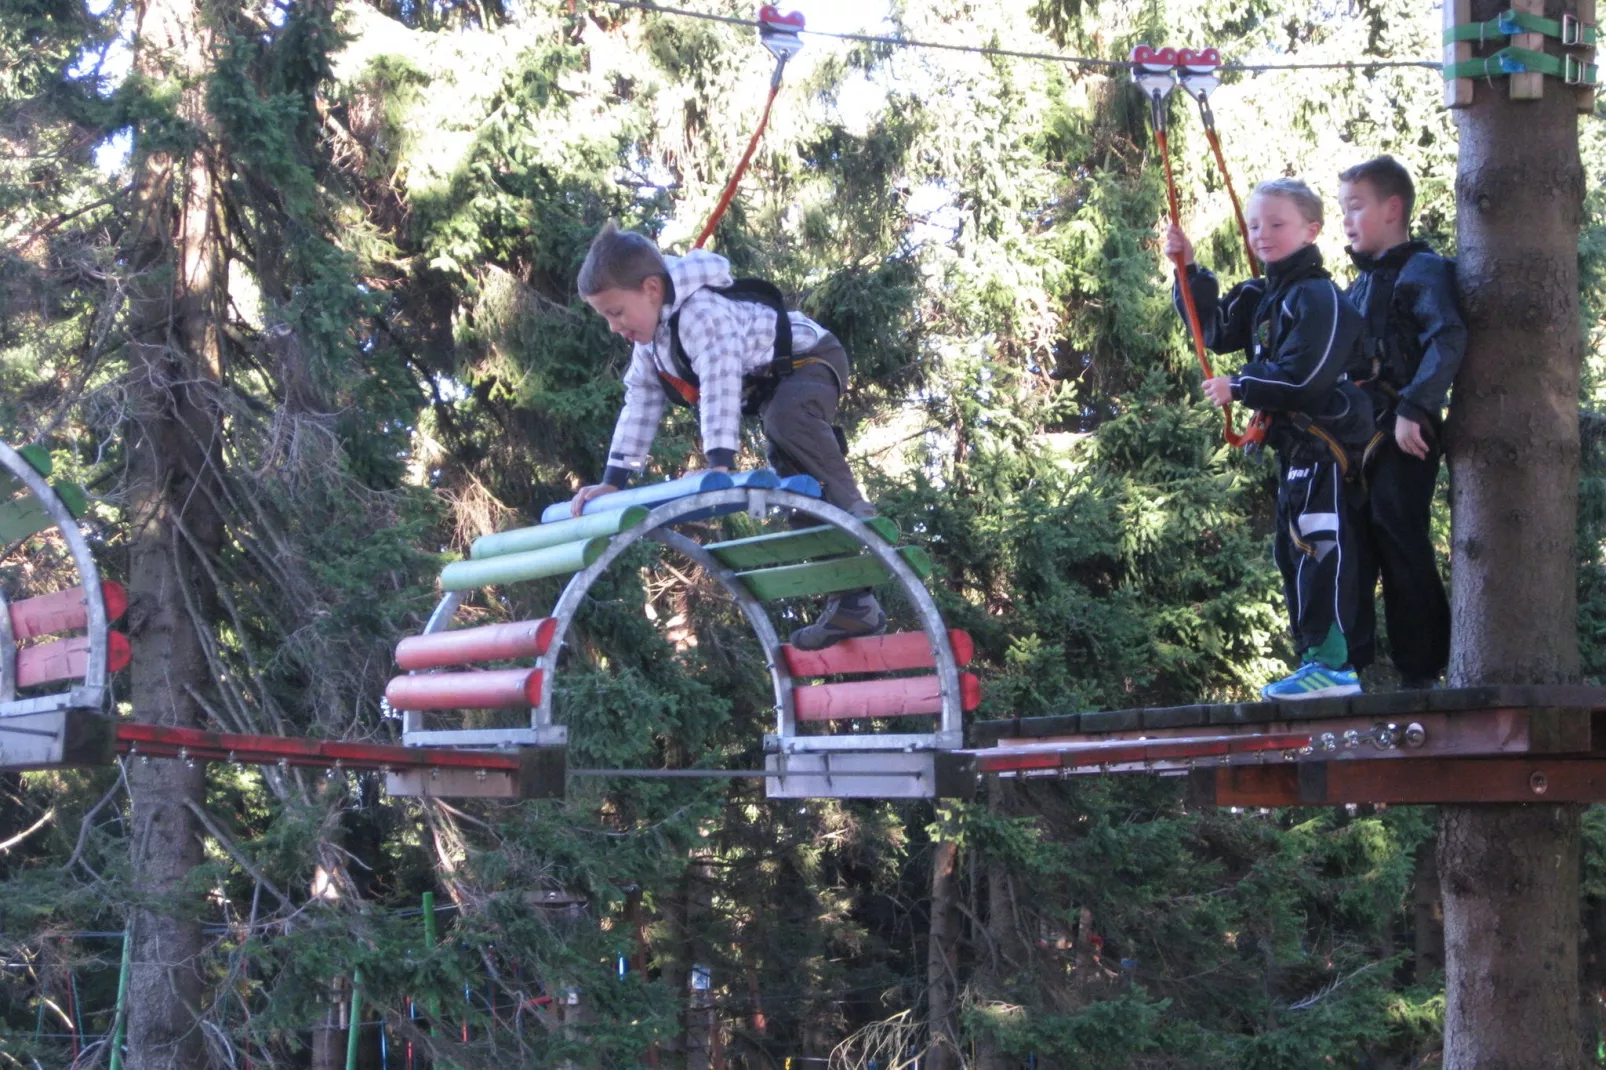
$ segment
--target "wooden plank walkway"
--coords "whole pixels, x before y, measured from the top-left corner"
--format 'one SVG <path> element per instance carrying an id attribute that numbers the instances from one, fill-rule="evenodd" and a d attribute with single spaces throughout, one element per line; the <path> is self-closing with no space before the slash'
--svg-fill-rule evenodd
<path id="1" fill-rule="evenodd" d="M 975 723 L 971 733 L 980 767 L 1023 778 L 1121 774 L 1186 776 L 1192 805 L 1254 807 L 1351 803 L 1564 802 L 1606 801 L 1606 688 L 1579 686 L 1502 686 L 1368 695 L 1290 703 L 1264 702 L 1085 712 Z M 1309 737 L 1309 747 L 1288 750 L 1253 746 L 1253 742 L 1302 735 Z M 1234 747 L 1190 750 L 1189 739 L 1235 740 Z M 1044 760 L 1056 750 L 1064 752 L 1060 761 Z"/>

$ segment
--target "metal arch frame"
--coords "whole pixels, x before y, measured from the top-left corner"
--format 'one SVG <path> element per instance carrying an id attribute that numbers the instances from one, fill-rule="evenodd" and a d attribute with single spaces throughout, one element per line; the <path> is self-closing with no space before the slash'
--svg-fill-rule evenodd
<path id="1" fill-rule="evenodd" d="M 567 630 L 592 585 L 623 553 L 643 539 L 655 540 L 704 567 L 738 603 L 764 650 L 775 698 L 777 734 L 766 738 L 766 750 L 786 752 L 955 749 L 963 745 L 963 712 L 958 673 L 945 625 L 930 593 L 903 557 L 857 517 L 819 499 L 779 489 L 734 488 L 685 496 L 655 507 L 639 525 L 613 536 L 598 560 L 571 577 L 550 615 L 558 622 L 547 652 L 536 660 L 546 682 L 540 704 L 532 710 L 529 730 L 423 731 L 421 713 L 403 712 L 403 742 L 417 746 L 485 745 L 498 739 L 507 744 L 565 744 L 567 728 L 552 724 L 553 687 Z M 693 514 L 735 505 L 758 517 L 773 508 L 789 509 L 847 531 L 890 571 L 921 618 L 922 629 L 932 649 L 942 704 L 937 733 L 797 737 L 791 678 L 780 659 L 780 641 L 761 602 L 751 596 L 734 571 L 720 564 L 705 548 L 670 527 Z M 446 631 L 461 602 L 462 592 L 448 592 L 427 621 L 423 635 Z"/>
<path id="2" fill-rule="evenodd" d="M 77 570 L 86 603 L 86 626 L 89 642 L 88 663 L 82 684 L 61 693 L 20 700 L 15 699 L 16 646 L 10 623 L 9 606 L 0 598 L 0 717 L 39 713 L 69 709 L 99 709 L 105 701 L 107 685 L 108 621 L 98 569 L 78 523 L 46 480 L 12 446 L 0 441 L 0 464 L 32 494 L 40 503 L 65 540 Z"/>

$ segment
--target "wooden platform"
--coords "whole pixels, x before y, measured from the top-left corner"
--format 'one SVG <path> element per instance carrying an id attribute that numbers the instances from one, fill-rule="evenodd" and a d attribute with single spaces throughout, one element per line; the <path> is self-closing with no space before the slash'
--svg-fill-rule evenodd
<path id="1" fill-rule="evenodd" d="M 1451 802 L 1606 801 L 1606 688 L 1509 686 L 1382 694 L 1288 703 L 1265 702 L 1084 712 L 978 723 L 971 728 L 981 766 L 1002 776 L 1029 778 L 1131 773 L 1188 776 L 1190 798 L 1197 804 L 1252 806 Z"/>

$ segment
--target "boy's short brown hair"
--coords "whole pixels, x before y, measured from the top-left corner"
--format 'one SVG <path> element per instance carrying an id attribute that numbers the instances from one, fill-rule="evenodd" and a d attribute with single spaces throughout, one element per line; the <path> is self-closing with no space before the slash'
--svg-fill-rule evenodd
<path id="1" fill-rule="evenodd" d="M 1323 220 L 1323 207 L 1321 199 L 1306 183 L 1299 179 L 1284 177 L 1261 182 L 1255 187 L 1252 196 L 1278 196 L 1292 201 L 1305 221 L 1320 224 Z"/>
<path id="2" fill-rule="evenodd" d="M 1408 221 L 1412 218 L 1415 198 L 1414 184 L 1407 169 L 1390 155 L 1385 154 L 1351 167 L 1340 173 L 1339 181 L 1352 184 L 1364 181 L 1371 184 L 1381 201 L 1397 196 L 1401 199 L 1404 217 Z"/>
<path id="3" fill-rule="evenodd" d="M 587 298 L 610 289 L 640 290 L 647 279 L 656 276 L 669 281 L 668 267 L 655 243 L 649 238 L 636 232 L 620 230 L 614 221 L 609 221 L 593 240 L 578 275 L 577 284 L 581 295 Z"/>

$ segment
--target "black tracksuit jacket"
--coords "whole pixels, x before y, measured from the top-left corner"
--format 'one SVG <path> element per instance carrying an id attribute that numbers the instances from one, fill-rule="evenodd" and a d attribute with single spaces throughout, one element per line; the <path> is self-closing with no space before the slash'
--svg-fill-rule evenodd
<path id="1" fill-rule="evenodd" d="M 1274 414 L 1268 444 L 1280 450 L 1300 437 L 1287 414 L 1302 413 L 1316 421 L 1347 446 L 1362 447 L 1373 432 L 1372 403 L 1353 381 L 1370 373 L 1361 344 L 1364 326 L 1361 316 L 1331 280 L 1316 246 L 1306 246 L 1280 261 L 1265 265 L 1266 277 L 1239 283 L 1221 299 L 1215 275 L 1196 265 L 1189 265 L 1188 276 L 1208 348 L 1221 354 L 1245 349 L 1251 359 L 1232 378 L 1233 398 L 1251 408 Z M 1180 289 L 1174 289 L 1174 298 L 1181 313 Z"/>
<path id="2" fill-rule="evenodd" d="M 1436 425 L 1465 351 L 1468 333 L 1458 306 L 1454 262 L 1432 252 L 1425 242 L 1411 241 L 1398 245 L 1375 257 L 1350 251 L 1350 256 L 1359 273 L 1346 295 L 1363 317 L 1363 325 L 1380 321 L 1385 324 L 1381 338 L 1369 340 L 1369 361 L 1376 358 L 1375 380 L 1387 389 L 1369 389 L 1380 418 L 1394 411 L 1415 422 Z M 1368 306 L 1391 277 L 1394 283 L 1387 313 L 1375 320 Z M 1373 380 L 1374 368 L 1359 377 Z"/>

